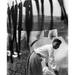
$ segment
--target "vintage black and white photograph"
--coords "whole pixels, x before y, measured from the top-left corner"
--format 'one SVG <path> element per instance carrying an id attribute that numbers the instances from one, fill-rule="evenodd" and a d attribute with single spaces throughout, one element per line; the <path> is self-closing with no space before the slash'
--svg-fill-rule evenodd
<path id="1" fill-rule="evenodd" d="M 68 0 L 8 0 L 7 3 L 7 75 L 68 75 L 68 9 L 67 11 L 68 5 Z"/>

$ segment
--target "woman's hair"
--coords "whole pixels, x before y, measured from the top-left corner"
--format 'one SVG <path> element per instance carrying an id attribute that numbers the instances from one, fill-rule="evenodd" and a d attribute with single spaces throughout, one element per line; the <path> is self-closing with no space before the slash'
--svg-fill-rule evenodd
<path id="1" fill-rule="evenodd" d="M 60 40 L 56 38 L 56 39 L 53 40 L 52 45 L 53 43 L 53 48 L 56 49 L 58 49 L 61 43 L 62 43 L 61 40 Z"/>

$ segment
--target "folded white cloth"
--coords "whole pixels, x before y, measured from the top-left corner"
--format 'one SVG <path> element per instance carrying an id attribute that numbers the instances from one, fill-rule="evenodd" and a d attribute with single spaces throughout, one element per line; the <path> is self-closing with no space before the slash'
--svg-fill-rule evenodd
<path id="1" fill-rule="evenodd" d="M 50 69 L 48 67 L 44 67 L 43 70 L 43 75 L 55 75 L 54 71 L 52 69 L 48 70 Z"/>

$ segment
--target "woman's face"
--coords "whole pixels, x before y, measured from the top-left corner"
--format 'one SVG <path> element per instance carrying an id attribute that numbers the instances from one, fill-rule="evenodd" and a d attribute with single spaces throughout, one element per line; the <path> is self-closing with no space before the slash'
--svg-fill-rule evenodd
<path id="1" fill-rule="evenodd" d="M 55 42 L 52 43 L 54 49 L 58 49 L 59 47 L 59 43 Z"/>

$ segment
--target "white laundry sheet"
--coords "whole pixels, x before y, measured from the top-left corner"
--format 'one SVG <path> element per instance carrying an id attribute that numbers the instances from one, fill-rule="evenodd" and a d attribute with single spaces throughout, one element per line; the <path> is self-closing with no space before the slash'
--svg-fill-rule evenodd
<path id="1" fill-rule="evenodd" d="M 60 46 L 56 51 L 55 49 L 54 57 L 55 55 L 55 60 L 57 64 L 58 67 L 64 68 L 68 68 L 68 45 L 62 37 L 60 37 L 58 38 L 62 40 L 62 44 Z"/>

